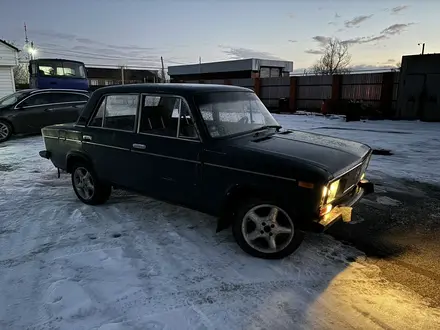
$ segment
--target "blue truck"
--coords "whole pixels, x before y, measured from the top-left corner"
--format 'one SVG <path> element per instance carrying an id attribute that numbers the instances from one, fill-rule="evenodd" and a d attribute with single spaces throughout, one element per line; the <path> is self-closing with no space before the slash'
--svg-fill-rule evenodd
<path id="1" fill-rule="evenodd" d="M 34 59 L 29 62 L 30 88 L 45 89 L 49 89 L 53 88 L 60 89 L 65 89 L 88 90 L 89 86 L 86 69 L 83 62 L 61 59 L 56 59 L 40 58 L 38 59 Z"/>

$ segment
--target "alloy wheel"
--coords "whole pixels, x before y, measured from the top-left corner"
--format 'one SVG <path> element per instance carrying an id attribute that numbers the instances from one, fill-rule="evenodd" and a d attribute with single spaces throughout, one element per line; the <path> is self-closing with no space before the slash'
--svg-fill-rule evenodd
<path id="1" fill-rule="evenodd" d="M 242 222 L 241 228 L 243 236 L 247 244 L 254 249 L 260 252 L 269 254 L 281 251 L 289 245 L 294 236 L 294 223 L 288 214 L 278 206 L 269 204 L 261 204 L 263 205 L 258 205 L 249 210 L 245 215 Z"/>
<path id="2" fill-rule="evenodd" d="M 75 188 L 77 192 L 80 196 L 82 198 L 85 200 L 89 200 L 93 198 L 95 191 L 95 187 L 94 182 L 92 176 L 88 170 L 83 167 L 79 167 L 75 169 L 75 170 L 73 178 Z"/>

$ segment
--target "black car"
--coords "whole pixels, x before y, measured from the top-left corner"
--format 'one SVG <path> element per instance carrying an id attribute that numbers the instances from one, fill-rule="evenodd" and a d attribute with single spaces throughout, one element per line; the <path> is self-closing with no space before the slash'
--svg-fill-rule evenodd
<path id="1" fill-rule="evenodd" d="M 55 167 L 70 172 L 74 191 L 82 202 L 93 205 L 104 203 L 110 196 L 112 187 L 127 189 L 204 212 L 218 217 L 217 231 L 232 225 L 233 236 L 243 250 L 254 256 L 265 258 L 282 258 L 292 253 L 301 243 L 304 230 L 323 230 L 339 219 L 351 221 L 351 208 L 363 195 L 373 191 L 373 185 L 363 177 L 373 151 L 368 146 L 355 142 L 299 131 L 283 130 L 253 91 L 246 88 L 218 85 L 164 84 L 141 84 L 107 87 L 96 90 L 76 123 L 50 126 L 42 129 L 46 150 L 40 151 L 40 156 L 50 159 Z"/>
<path id="2" fill-rule="evenodd" d="M 6 141 L 14 134 L 26 134 L 39 133 L 43 127 L 54 124 L 75 122 L 89 98 L 89 92 L 80 90 L 44 89 L 29 89 L 16 92 L 0 99 L 0 143 Z"/>

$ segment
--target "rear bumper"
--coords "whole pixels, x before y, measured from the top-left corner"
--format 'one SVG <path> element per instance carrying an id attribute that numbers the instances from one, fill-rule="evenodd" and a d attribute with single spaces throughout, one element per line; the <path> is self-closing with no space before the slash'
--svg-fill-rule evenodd
<path id="1" fill-rule="evenodd" d="M 51 157 L 51 153 L 49 151 L 45 150 L 39 152 L 40 157 L 47 159 L 50 159 Z"/>
<path id="2" fill-rule="evenodd" d="M 364 196 L 370 194 L 374 192 L 374 184 L 366 180 L 362 180 L 353 191 L 346 197 L 335 205 L 333 207 L 331 211 L 323 216 L 315 220 L 316 226 L 318 231 L 322 231 L 326 229 L 336 222 L 342 219 L 345 222 L 351 222 L 352 210 L 353 206 Z"/>

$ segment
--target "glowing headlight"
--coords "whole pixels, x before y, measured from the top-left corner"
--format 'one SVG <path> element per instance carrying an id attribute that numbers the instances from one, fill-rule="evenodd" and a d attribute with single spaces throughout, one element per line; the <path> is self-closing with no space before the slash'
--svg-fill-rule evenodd
<path id="1" fill-rule="evenodd" d="M 329 187 L 325 186 L 323 189 L 322 194 L 323 202 L 328 203 L 332 202 L 336 197 L 336 195 L 338 191 L 340 180 L 336 180 L 338 181 L 334 181 Z"/>

